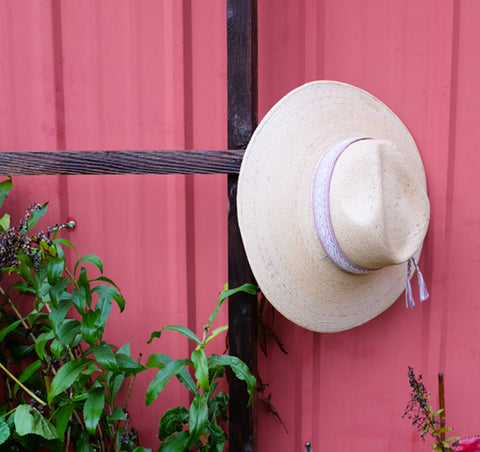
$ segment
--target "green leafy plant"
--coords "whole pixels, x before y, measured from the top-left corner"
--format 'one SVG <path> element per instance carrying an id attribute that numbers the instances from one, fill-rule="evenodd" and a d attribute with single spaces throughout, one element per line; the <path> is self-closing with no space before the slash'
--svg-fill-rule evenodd
<path id="1" fill-rule="evenodd" d="M 10 282 L 8 289 L 0 288 L 3 301 L 0 307 L 0 373 L 3 378 L 6 396 L 0 411 L 0 446 L 2 451 L 33 451 L 42 446 L 48 450 L 59 451 L 68 450 L 70 444 L 75 444 L 77 452 L 98 451 L 146 451 L 138 443 L 138 436 L 127 413 L 129 390 L 120 404 L 118 399 L 122 386 L 130 387 L 135 375 L 146 369 L 131 356 L 129 343 L 119 348 L 104 341 L 104 331 L 114 302 L 120 311 L 124 309 L 125 301 L 117 285 L 103 274 L 103 263 L 95 254 L 79 257 L 71 270 L 67 267 L 64 248 L 76 249 L 69 241 L 58 237 L 58 232 L 69 225 L 56 225 L 45 232 L 32 234 L 31 230 L 47 210 L 47 204 L 35 204 L 28 208 L 18 227 L 11 227 L 8 213 L 0 219 L 0 270 Z M 10 178 L 0 183 L 0 206 L 13 186 Z M 96 273 L 95 277 L 89 276 L 92 270 Z"/>
<path id="2" fill-rule="evenodd" d="M 175 360 L 166 354 L 153 353 L 144 366 L 132 357 L 128 343 L 119 348 L 103 339 L 107 321 L 114 306 L 123 312 L 125 301 L 118 286 L 103 273 L 103 262 L 96 256 L 91 254 L 80 257 L 72 243 L 58 235 L 69 224 L 60 224 L 36 233 L 31 232 L 48 208 L 46 203 L 31 205 L 17 227 L 12 227 L 7 213 L 0 220 L 0 294 L 0 374 L 4 387 L 4 398 L 0 400 L 0 450 L 5 451 L 27 451 L 46 450 L 57 452 L 70 450 L 72 445 L 77 452 L 152 451 L 139 445 L 138 435 L 127 412 L 127 407 L 133 382 L 137 374 L 149 368 L 159 369 L 146 391 L 146 404 L 150 405 L 164 390 L 169 380 L 175 376 L 190 392 L 192 399 L 189 409 L 180 406 L 169 410 L 161 418 L 159 426 L 160 451 L 223 451 L 226 437 L 221 425 L 227 418 L 228 395 L 217 389 L 228 368 L 238 378 L 244 381 L 252 403 L 257 383 L 244 362 L 234 356 L 206 354 L 206 346 L 227 329 L 227 325 L 212 329 L 213 323 L 223 303 L 229 296 L 241 291 L 256 294 L 258 289 L 250 284 L 222 292 L 215 309 L 204 328 L 202 339 L 182 325 L 170 325 L 152 333 L 149 343 L 167 330 L 178 332 L 194 342 L 196 346 L 189 359 Z M 14 185 L 9 178 L 0 183 L 0 207 Z M 67 248 L 77 255 L 72 266 L 68 265 L 65 254 Z"/>
<path id="3" fill-rule="evenodd" d="M 426 389 L 421 376 L 416 377 L 413 368 L 409 367 L 408 371 L 409 383 L 411 389 L 410 400 L 408 403 L 403 416 L 408 418 L 412 421 L 412 425 L 418 430 L 422 439 L 425 440 L 425 436 L 430 434 L 434 441 L 432 447 L 434 451 L 451 451 L 458 450 L 453 448 L 461 437 L 451 437 L 446 439 L 442 439 L 444 434 L 452 430 L 452 427 L 441 426 L 441 423 L 437 420 L 443 412 L 444 409 L 434 410 L 429 403 L 430 396 Z"/>
<path id="4" fill-rule="evenodd" d="M 228 394 L 217 391 L 218 384 L 225 376 L 226 369 L 230 368 L 236 377 L 246 382 L 246 389 L 250 395 L 249 404 L 253 401 L 256 384 L 256 379 L 250 372 L 247 365 L 235 356 L 210 354 L 208 358 L 205 350 L 207 345 L 221 333 L 227 330 L 228 326 L 222 326 L 212 330 L 212 324 L 224 301 L 230 296 L 240 291 L 256 294 L 258 289 L 249 283 L 238 288 L 222 291 L 216 307 L 203 328 L 203 335 L 201 339 L 191 330 L 181 325 L 170 325 L 152 333 L 149 342 L 156 338 L 160 338 L 163 332 L 167 330 L 177 332 L 194 342 L 196 346 L 189 359 L 173 359 L 168 355 L 160 353 L 153 354 L 147 359 L 146 367 L 160 369 L 148 387 L 146 394 L 146 404 L 149 405 L 161 394 L 169 380 L 175 377 L 191 392 L 193 398 L 189 408 L 181 406 L 167 410 L 160 421 L 158 436 L 162 443 L 159 448 L 158 452 L 183 452 L 195 447 L 200 452 L 222 452 L 227 437 L 220 424 L 227 419 Z M 193 371 L 193 378 L 189 371 Z"/>

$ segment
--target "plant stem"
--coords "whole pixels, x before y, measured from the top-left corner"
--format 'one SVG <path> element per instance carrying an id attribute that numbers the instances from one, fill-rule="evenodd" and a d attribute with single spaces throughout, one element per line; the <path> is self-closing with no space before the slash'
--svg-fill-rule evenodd
<path id="1" fill-rule="evenodd" d="M 131 379 L 130 384 L 128 388 L 124 404 L 124 411 L 126 411 L 128 406 L 129 401 L 133 388 L 136 377 L 136 374 L 131 377 Z M 137 363 L 140 364 L 143 355 L 140 353 L 138 358 Z"/>
<path id="2" fill-rule="evenodd" d="M 42 405 L 46 407 L 47 403 L 40 399 L 27 388 L 1 363 L 0 364 L 0 369 L 1 369 L 17 384 L 27 393 L 35 400 Z"/>
<path id="3" fill-rule="evenodd" d="M 79 287 L 77 281 L 73 275 L 67 267 L 65 265 L 64 270 L 65 272 L 70 279 L 71 282 L 74 287 L 77 288 Z"/>
<path id="4" fill-rule="evenodd" d="M 30 330 L 31 328 L 27 321 L 26 321 L 17 309 L 10 298 L 10 297 L 7 296 L 7 301 L 11 309 L 12 309 L 14 313 L 21 322 L 26 331 L 30 331 L 28 334 L 35 343 L 36 339 L 36 338 Z M 3 288 L 0 287 L 0 293 L 5 296 L 7 294 L 6 293 Z"/>
<path id="5" fill-rule="evenodd" d="M 67 452 L 68 452 L 69 448 L 71 432 L 71 426 L 69 425 L 67 429 L 66 436 L 64 451 Z"/>

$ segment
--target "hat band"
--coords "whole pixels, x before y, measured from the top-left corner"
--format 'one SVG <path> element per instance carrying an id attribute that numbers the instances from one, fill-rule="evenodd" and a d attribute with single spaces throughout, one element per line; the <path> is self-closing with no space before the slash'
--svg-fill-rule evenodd
<path id="1" fill-rule="evenodd" d="M 362 274 L 373 271 L 357 265 L 347 257 L 341 248 L 335 235 L 331 221 L 330 208 L 330 188 L 332 175 L 336 161 L 345 149 L 352 144 L 358 141 L 371 139 L 366 137 L 356 137 L 358 138 L 348 139 L 335 144 L 328 149 L 321 158 L 315 173 L 313 191 L 313 213 L 316 231 L 321 244 L 328 257 L 338 268 L 349 273 Z"/>

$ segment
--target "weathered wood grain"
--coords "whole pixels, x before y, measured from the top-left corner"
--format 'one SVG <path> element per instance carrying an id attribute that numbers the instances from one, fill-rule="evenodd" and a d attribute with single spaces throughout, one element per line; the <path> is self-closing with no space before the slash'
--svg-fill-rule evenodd
<path id="1" fill-rule="evenodd" d="M 7 175 L 71 175 L 132 174 L 217 174 L 224 173 L 231 174 L 238 173 L 243 155 L 243 150 L 211 151 L 190 150 L 186 151 L 171 151 L 161 150 L 159 151 L 54 151 L 50 152 L 34 151 L 0 152 L 0 173 Z"/>
<path id="2" fill-rule="evenodd" d="M 245 149 L 257 124 L 257 0 L 228 0 L 227 5 L 228 88 L 228 149 Z M 229 336 L 230 354 L 238 357 L 248 364 L 255 375 L 257 367 L 257 308 L 256 297 L 241 293 L 231 297 L 229 301 Z M 255 405 L 247 407 L 248 396 L 244 383 L 230 377 L 229 452 L 248 452 L 257 450 L 256 419 Z M 245 253 L 238 226 L 236 199 L 238 175 L 231 174 L 228 179 L 229 217 L 228 221 L 229 287 L 233 288 L 245 283 L 254 281 Z"/>

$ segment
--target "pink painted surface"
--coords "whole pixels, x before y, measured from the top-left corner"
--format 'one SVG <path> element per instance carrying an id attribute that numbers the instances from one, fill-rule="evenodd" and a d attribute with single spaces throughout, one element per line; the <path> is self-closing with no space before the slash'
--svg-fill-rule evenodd
<path id="1" fill-rule="evenodd" d="M 206 10 L 197 3 L 170 1 L 134 1 L 34 2 L 24 3 L 1 0 L 0 5 L 0 150 L 179 149 L 226 149 L 226 51 L 225 4 L 218 1 Z M 127 301 L 125 313 L 112 315 L 108 335 L 110 342 L 120 345 L 130 340 L 134 354 L 142 352 L 145 360 L 151 352 L 162 351 L 177 357 L 186 357 L 189 350 L 186 342 L 173 334 L 167 334 L 150 346 L 145 345 L 151 332 L 171 323 L 186 325 L 198 331 L 207 319 L 227 278 L 227 197 L 225 176 L 129 176 L 15 177 L 15 191 L 6 204 L 20 217 L 29 202 L 50 200 L 49 224 L 73 217 L 79 226 L 69 236 L 81 254 L 94 253 L 102 258 L 106 274 L 119 284 Z M 130 407 L 130 413 L 141 436 L 150 447 L 159 446 L 155 437 L 160 417 L 166 408 L 189 402 L 183 391 L 174 389 L 146 409 L 143 402 L 147 383 L 154 374 L 138 376 Z M 219 325 L 227 322 L 225 311 L 220 314 Z M 221 339 L 217 352 L 223 351 L 225 346 Z"/>
<path id="2" fill-rule="evenodd" d="M 289 355 L 270 343 L 268 358 L 259 353 L 259 370 L 268 396 L 287 429 L 259 401 L 258 414 L 258 451 L 302 451 L 304 442 L 312 441 L 314 451 L 430 451 L 402 415 L 408 399 L 407 365 L 422 373 L 436 406 L 437 372 L 445 373 L 447 422 L 458 436 L 478 434 L 480 429 L 475 414 L 480 401 L 480 331 L 479 327 L 480 214 L 476 206 L 480 185 L 479 134 L 480 66 L 478 62 L 480 3 L 476 0 L 451 1 L 335 0 L 259 0 L 259 117 L 285 93 L 308 80 L 331 79 L 352 83 L 371 92 L 392 108 L 411 130 L 425 162 L 432 209 L 432 219 L 421 262 L 432 299 L 407 312 L 402 299 L 375 320 L 351 331 L 330 335 L 315 334 L 294 326 L 276 313 L 273 324 Z M 112 0 L 50 3 L 0 0 L 0 150 L 53 149 L 224 149 L 226 145 L 226 38 L 224 1 L 202 2 Z M 216 301 L 217 294 L 226 280 L 226 185 L 224 176 L 54 176 L 50 177 L 17 177 L 15 192 L 7 204 L 19 218 L 26 203 L 50 200 L 49 223 L 72 216 L 79 225 L 69 236 L 82 253 L 96 253 L 104 260 L 106 273 L 119 283 L 128 301 L 125 315 L 114 315 L 108 335 L 113 343 L 131 342 L 134 352 L 166 351 L 178 357 L 189 351 L 185 343 L 169 335 L 147 348 L 148 332 L 173 322 L 199 328 Z M 173 391 L 145 410 L 142 400 L 147 377 L 139 378 L 131 413 L 147 445 L 155 447 L 156 422 L 165 408 L 186 401 L 181 392 Z"/>
<path id="3" fill-rule="evenodd" d="M 480 4 L 474 1 L 456 2 L 416 2 L 323 0 L 300 2 L 259 2 L 260 72 L 260 109 L 263 114 L 282 95 L 301 83 L 314 79 L 332 79 L 351 83 L 372 92 L 395 111 L 410 129 L 417 142 L 425 163 L 432 209 L 432 219 L 421 262 L 431 294 L 431 300 L 407 312 L 402 299 L 386 312 L 366 325 L 341 334 L 321 335 L 294 328 L 280 316 L 276 317 L 276 330 L 285 343 L 288 356 L 275 349 L 267 360 L 261 360 L 261 370 L 273 403 L 290 432 L 285 433 L 273 417 L 265 412 L 260 415 L 260 450 L 276 450 L 269 444 L 283 444 L 282 450 L 300 450 L 304 441 L 311 440 L 314 450 L 362 451 L 393 450 L 430 450 L 430 445 L 421 442 L 408 421 L 401 418 L 408 396 L 407 366 L 411 365 L 423 375 L 432 393 L 432 404 L 437 404 L 437 373 L 444 372 L 446 381 L 447 424 L 454 426 L 456 436 L 476 434 L 479 428 L 474 412 L 480 401 L 480 387 L 477 380 L 480 364 L 478 353 L 480 340 L 478 325 L 479 218 L 475 202 L 479 188 L 479 161 L 475 145 L 478 135 L 478 60 L 474 56 L 480 42 L 478 23 Z"/>

